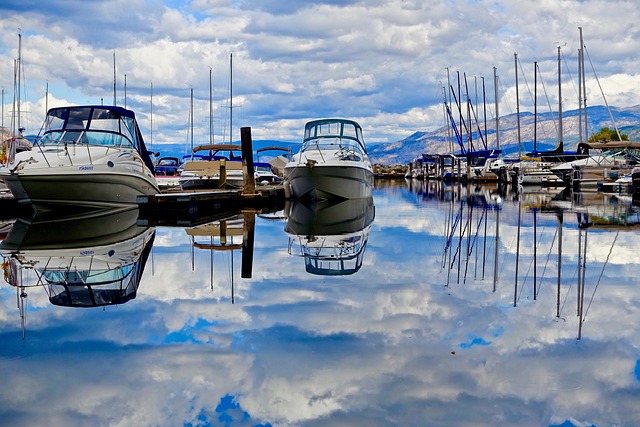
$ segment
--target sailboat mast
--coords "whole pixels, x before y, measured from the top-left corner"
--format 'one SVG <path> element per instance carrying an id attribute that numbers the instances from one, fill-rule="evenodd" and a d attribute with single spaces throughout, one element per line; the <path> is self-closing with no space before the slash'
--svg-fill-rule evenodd
<path id="1" fill-rule="evenodd" d="M 113 56 L 113 106 L 117 106 L 116 97 L 116 54 L 114 51 Z"/>
<path id="2" fill-rule="evenodd" d="M 558 118 L 559 122 L 558 135 L 558 148 L 561 153 L 565 152 L 564 151 L 563 144 L 563 113 L 562 108 L 561 71 L 561 46 L 558 46 L 558 111 L 559 109 Z"/>
<path id="3" fill-rule="evenodd" d="M 193 115 L 194 115 L 193 110 L 193 88 L 191 88 L 190 91 L 190 134 L 191 152 L 193 152 L 194 134 L 193 124 L 194 120 Z"/>
<path id="4" fill-rule="evenodd" d="M 125 72 L 124 77 L 124 107 L 126 110 L 127 106 L 127 76 Z"/>
<path id="5" fill-rule="evenodd" d="M 518 57 L 517 53 L 514 53 L 515 71 L 515 80 L 516 100 L 517 122 L 517 130 L 518 152 L 518 159 L 522 158 L 521 157 L 521 135 L 520 114 L 519 93 L 518 70 L 518 61 L 517 57 Z"/>
<path id="6" fill-rule="evenodd" d="M 494 71 L 494 83 L 495 99 L 496 121 L 496 147 L 499 151 L 500 148 L 499 129 L 499 111 L 498 88 L 498 80 L 497 69 L 494 65 L 493 69 Z"/>
<path id="7" fill-rule="evenodd" d="M 584 131 L 585 139 L 589 139 L 588 132 L 588 128 L 587 107 L 586 86 L 586 82 L 584 60 L 584 45 L 582 31 L 582 27 L 579 27 L 580 37 L 580 43 L 581 55 L 580 59 L 581 61 L 582 85 L 584 108 Z"/>
<path id="8" fill-rule="evenodd" d="M 150 88 L 150 146 L 153 151 L 153 84 L 151 81 Z"/>
<path id="9" fill-rule="evenodd" d="M 468 151 L 475 151 L 473 143 L 473 137 L 471 115 L 471 110 L 472 106 L 468 87 L 468 83 L 466 73 L 463 73 L 465 87 L 465 91 L 467 102 L 466 101 L 467 113 L 467 118 L 468 128 L 467 133 L 468 147 Z M 470 161 L 466 164 L 469 165 Z"/>
<path id="10" fill-rule="evenodd" d="M 447 73 L 447 95 L 445 95 L 448 99 L 448 103 L 447 105 L 451 106 L 451 91 L 450 93 L 451 84 L 450 71 L 449 67 L 446 67 Z M 453 153 L 454 147 L 453 141 L 453 137 L 451 131 L 450 126 L 447 126 L 449 137 L 449 152 Z M 449 119 L 445 121 L 448 123 Z M 446 99 L 445 102 L 447 102 Z"/>
<path id="11" fill-rule="evenodd" d="M 534 61 L 534 130 L 534 138 L 533 136 L 534 150 L 533 148 L 534 153 L 537 153 L 537 66 L 537 61 Z"/>
<path id="12" fill-rule="evenodd" d="M 579 101 L 578 108 L 578 118 L 579 142 L 581 143 L 583 142 L 582 123 L 582 90 L 582 47 L 578 51 L 578 103 Z"/>
<path id="13" fill-rule="evenodd" d="M 484 76 L 481 76 L 482 82 L 483 103 L 483 114 L 484 130 L 485 140 L 485 142 L 488 134 L 487 132 L 486 107 L 486 97 L 485 80 Z"/>
<path id="14" fill-rule="evenodd" d="M 213 131 L 213 117 L 212 96 L 212 70 L 210 67 L 209 80 L 209 127 L 210 139 L 210 143 L 212 146 L 214 142 Z"/>
<path id="15" fill-rule="evenodd" d="M 234 143 L 233 142 L 232 132 L 233 128 L 233 77 L 232 56 L 232 52 L 230 55 L 230 144 Z"/>
<path id="16" fill-rule="evenodd" d="M 17 128 L 21 135 L 22 133 L 22 129 L 20 119 L 21 113 L 20 109 L 21 107 L 20 103 L 21 99 L 21 95 L 20 91 L 21 85 L 21 60 L 22 62 L 21 54 L 22 46 L 21 48 L 22 42 L 22 36 L 20 32 L 18 35 L 19 39 L 18 48 L 17 71 Z"/>

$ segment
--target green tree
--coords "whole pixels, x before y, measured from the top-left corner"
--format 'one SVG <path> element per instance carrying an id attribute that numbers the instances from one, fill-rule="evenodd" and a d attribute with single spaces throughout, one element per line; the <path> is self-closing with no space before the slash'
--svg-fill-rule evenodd
<path id="1" fill-rule="evenodd" d="M 629 139 L 627 134 L 621 134 L 619 139 L 618 134 L 615 129 L 611 129 L 608 127 L 603 127 L 599 132 L 592 134 L 589 138 L 588 142 L 599 142 L 618 141 L 622 140 L 623 141 L 628 141 Z"/>

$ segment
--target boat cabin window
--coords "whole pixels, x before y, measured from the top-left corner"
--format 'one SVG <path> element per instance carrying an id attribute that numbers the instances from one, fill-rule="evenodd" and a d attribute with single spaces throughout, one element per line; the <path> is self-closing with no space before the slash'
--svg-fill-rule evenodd
<path id="1" fill-rule="evenodd" d="M 69 110 L 67 122 L 64 128 L 73 130 L 77 129 L 81 130 L 86 128 L 88 124 L 90 118 L 91 110 L 90 108 L 73 108 Z"/>
<path id="2" fill-rule="evenodd" d="M 67 144 L 87 144 L 107 146 L 128 146 L 135 147 L 137 142 L 137 129 L 135 121 L 132 117 L 121 116 L 116 112 L 106 108 L 94 107 L 74 107 L 53 109 L 48 112 L 44 134 L 39 143 L 45 145 L 55 145 L 63 142 Z"/>
<path id="3" fill-rule="evenodd" d="M 343 136 L 357 139 L 358 135 L 357 131 L 355 127 L 350 125 L 344 125 L 343 130 Z"/>

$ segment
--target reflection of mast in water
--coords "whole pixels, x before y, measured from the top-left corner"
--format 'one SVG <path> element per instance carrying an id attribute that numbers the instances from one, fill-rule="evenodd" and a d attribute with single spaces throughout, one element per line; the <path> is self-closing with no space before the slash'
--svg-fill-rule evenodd
<path id="1" fill-rule="evenodd" d="M 194 249 L 211 250 L 210 267 L 210 286 L 213 291 L 214 275 L 214 251 L 230 251 L 231 285 L 231 299 L 233 304 L 235 300 L 234 289 L 234 251 L 238 250 L 242 250 L 242 255 L 241 278 L 250 278 L 252 275 L 253 252 L 254 246 L 255 224 L 255 217 L 256 211 L 249 209 L 240 214 L 235 214 L 226 218 L 194 227 L 185 230 L 192 240 L 192 267 L 194 263 L 195 256 Z M 196 237 L 210 237 L 210 243 L 202 243 L 195 240 Z M 234 237 L 242 236 L 242 243 L 235 243 Z"/>
<path id="2" fill-rule="evenodd" d="M 582 330 L 582 326 L 584 319 L 584 295 L 585 287 L 586 265 L 586 260 L 588 241 L 587 243 L 588 235 L 588 229 L 591 225 L 588 219 L 588 214 L 582 214 L 578 213 L 578 232 L 579 236 L 578 249 L 578 271 L 577 302 L 577 315 L 579 318 L 578 339 L 581 339 Z M 582 241 L 583 229 L 584 231 L 584 245 Z"/>
<path id="3" fill-rule="evenodd" d="M 500 236 L 499 232 L 500 218 L 500 209 L 496 209 L 496 222 L 495 233 L 494 264 L 493 287 L 493 292 L 495 292 L 497 288 L 498 272 L 498 266 L 499 244 L 499 240 Z"/>
<path id="4" fill-rule="evenodd" d="M 560 307 L 561 285 L 562 263 L 562 246 L 563 240 L 562 236 L 563 226 L 563 211 L 561 210 L 557 213 L 558 229 L 558 251 L 557 260 L 558 264 L 557 273 L 557 313 L 556 317 L 560 319 Z"/>
<path id="5" fill-rule="evenodd" d="M 16 289 L 16 302 L 21 321 L 21 335 L 23 341 L 26 335 L 26 297 L 27 299 L 26 287 L 22 278 L 22 269 L 18 268 L 18 264 L 7 259 L 2 263 L 2 267 L 5 281 Z"/>
<path id="6" fill-rule="evenodd" d="M 518 283 L 519 265 L 520 248 L 521 214 L 521 201 L 522 200 L 518 199 L 518 209 L 517 232 L 517 244 L 516 251 L 515 274 L 514 297 L 513 306 L 516 307 L 517 305 Z"/>
<path id="7" fill-rule="evenodd" d="M 486 210 L 493 209 L 499 212 L 499 200 L 492 200 L 483 192 L 477 192 L 483 187 L 477 187 L 472 191 L 468 188 L 464 188 L 467 192 L 465 196 L 458 194 L 459 204 L 457 210 L 454 208 L 456 191 L 452 191 L 452 196 L 446 223 L 450 227 L 444 232 L 445 243 L 442 257 L 441 268 L 448 266 L 446 288 L 450 285 L 452 269 L 457 266 L 457 283 L 459 283 L 462 275 L 463 284 L 467 282 L 469 262 L 475 259 L 474 272 L 474 279 L 477 279 L 478 259 L 480 250 L 479 243 L 482 227 L 484 221 L 484 231 L 482 253 L 482 278 L 485 278 L 486 250 L 487 228 L 488 215 Z M 497 278 L 497 250 L 496 252 L 496 266 L 494 274 L 494 291 Z M 462 219 L 466 209 L 466 219 L 462 225 Z M 464 272 L 462 272 L 462 259 L 464 255 Z M 454 186 L 458 191 L 463 189 L 459 186 Z M 479 209 L 483 209 L 480 213 L 474 214 Z M 457 237 L 457 244 L 453 241 Z"/>

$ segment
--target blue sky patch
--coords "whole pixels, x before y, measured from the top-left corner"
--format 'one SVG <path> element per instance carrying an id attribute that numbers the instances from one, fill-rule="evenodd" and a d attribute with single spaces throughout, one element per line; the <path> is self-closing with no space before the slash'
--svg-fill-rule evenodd
<path id="1" fill-rule="evenodd" d="M 477 345 L 482 346 L 486 346 L 492 343 L 490 342 L 492 341 L 486 341 L 482 338 L 478 337 L 474 337 L 469 343 L 462 343 L 460 344 L 460 348 L 467 349 Z"/>

